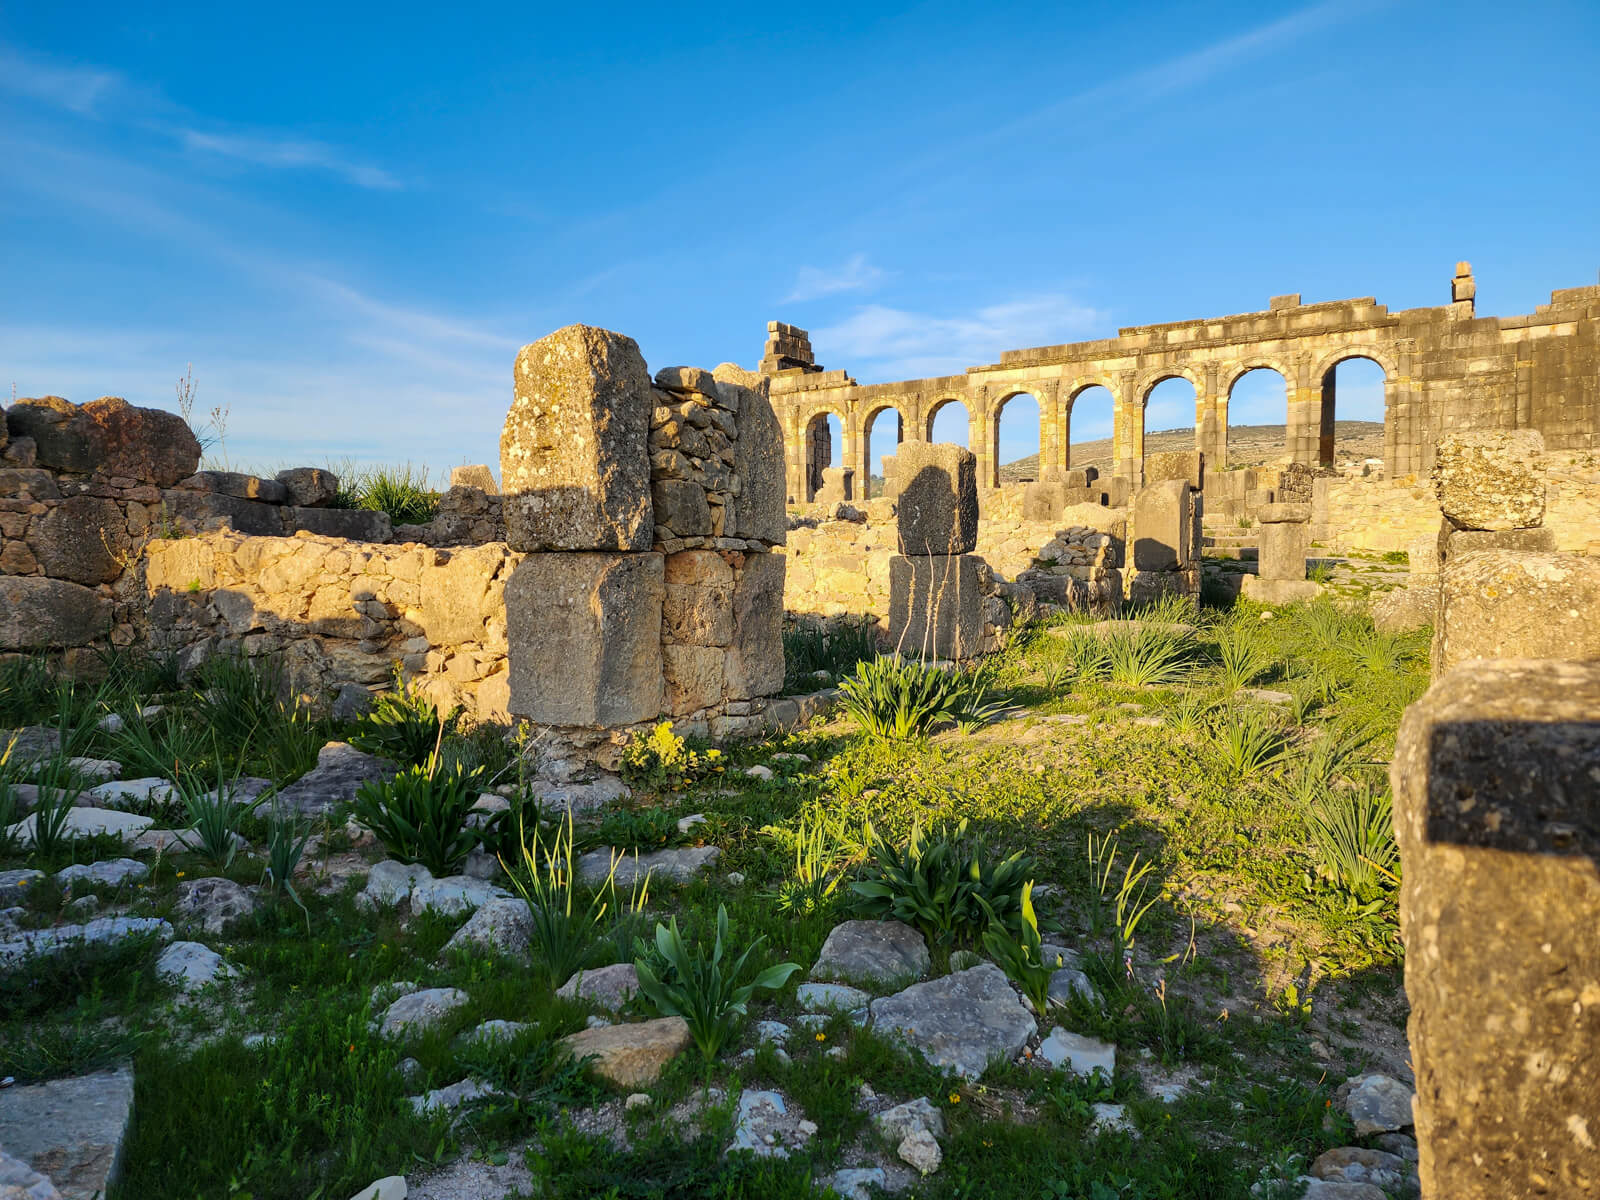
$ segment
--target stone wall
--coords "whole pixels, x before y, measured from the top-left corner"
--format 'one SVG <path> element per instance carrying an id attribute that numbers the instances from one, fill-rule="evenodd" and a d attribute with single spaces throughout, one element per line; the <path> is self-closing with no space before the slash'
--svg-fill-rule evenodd
<path id="1" fill-rule="evenodd" d="M 397 665 L 441 705 L 460 705 L 480 719 L 506 720 L 509 712 L 504 587 L 521 556 L 502 543 L 453 549 L 354 542 L 304 533 L 289 537 L 252 536 L 224 530 L 148 544 L 139 576 L 144 599 L 142 630 L 152 650 L 178 652 L 183 665 L 191 667 L 213 654 L 280 655 L 293 686 L 301 693 L 326 700 L 352 687 L 382 690 Z"/>

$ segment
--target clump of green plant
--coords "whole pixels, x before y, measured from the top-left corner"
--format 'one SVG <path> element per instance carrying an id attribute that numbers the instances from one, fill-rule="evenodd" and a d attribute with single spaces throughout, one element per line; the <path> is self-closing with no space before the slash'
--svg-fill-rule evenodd
<path id="1" fill-rule="evenodd" d="M 431 521 L 437 513 L 441 493 L 429 487 L 429 474 L 426 468 L 407 464 L 361 468 L 346 460 L 333 470 L 340 482 L 334 502 L 335 507 L 387 512 L 395 524 L 422 524 Z"/>
<path id="2" fill-rule="evenodd" d="M 703 948 L 691 949 L 681 936 L 674 916 L 667 925 L 657 924 L 653 944 L 639 943 L 635 964 L 640 990 L 662 1016 L 680 1016 L 686 1021 L 692 1039 L 708 1061 L 715 1057 L 747 1012 L 747 1004 L 754 991 L 781 988 L 801 965 L 788 961 L 760 969 L 751 961 L 766 940 L 760 935 L 735 958 L 729 946 L 729 922 L 725 906 L 719 904 L 714 945 L 708 955 Z"/>
<path id="3" fill-rule="evenodd" d="M 1271 657 L 1253 633 L 1239 622 L 1230 622 L 1220 628 L 1217 634 L 1217 652 L 1222 671 L 1222 687 L 1226 692 L 1231 693 L 1251 684 L 1264 673 L 1271 664 Z"/>
<path id="4" fill-rule="evenodd" d="M 968 672 L 919 660 L 886 655 L 858 664 L 854 677 L 841 681 L 841 707 L 868 735 L 885 740 L 904 741 L 922 738 L 940 721 L 951 720 L 964 730 L 990 719 L 1002 706 L 990 696 L 990 675 L 985 671 Z"/>
<path id="5" fill-rule="evenodd" d="M 1368 904 L 1380 898 L 1397 880 L 1399 853 L 1393 830 L 1392 801 L 1387 788 L 1366 783 L 1351 787 L 1327 789 L 1305 812 L 1319 860 L 1318 874 L 1347 896 L 1353 906 Z"/>
<path id="6" fill-rule="evenodd" d="M 358 729 L 350 737 L 351 744 L 364 751 L 393 759 L 403 765 L 420 766 L 435 754 L 444 738 L 454 733 L 462 712 L 458 707 L 443 716 L 431 699 L 405 680 L 401 667 L 397 663 L 393 671 L 393 688 L 377 697 L 371 710 L 361 718 Z"/>
<path id="7" fill-rule="evenodd" d="M 814 801 L 802 812 L 798 825 L 793 829 L 781 826 L 767 826 L 761 831 L 794 855 L 794 868 L 770 896 L 778 911 L 795 916 L 811 916 L 829 908 L 850 864 L 859 857 L 862 848 L 848 835 L 843 821 Z"/>
<path id="8" fill-rule="evenodd" d="M 287 896 L 300 908 L 306 920 L 308 934 L 310 930 L 310 914 L 295 889 L 292 881 L 311 836 L 310 828 L 302 829 L 291 815 L 275 810 L 269 828 L 267 842 L 267 857 L 263 875 L 263 882 L 269 894 L 275 898 Z"/>
<path id="9" fill-rule="evenodd" d="M 1023 886 L 1020 898 L 1020 930 L 1015 934 L 998 920 L 993 921 L 983 936 L 983 944 L 992 959 L 1021 990 L 1037 1014 L 1044 1015 L 1050 1002 L 1048 993 L 1052 975 L 1064 965 L 1061 954 L 1052 955 L 1053 961 L 1046 962 L 1036 916 L 1031 900 L 1033 881 L 1029 880 Z"/>
<path id="10" fill-rule="evenodd" d="M 75 836 L 69 824 L 71 812 L 84 790 L 83 779 L 64 756 L 56 756 L 40 766 L 34 778 L 37 786 L 37 800 L 32 815 L 31 841 L 34 859 L 50 863 L 69 851 Z"/>
<path id="11" fill-rule="evenodd" d="M 575 863 L 575 844 L 571 812 L 548 840 L 525 829 L 519 831 L 520 861 L 501 862 L 530 911 L 530 940 L 536 966 L 553 986 L 559 986 L 589 961 L 599 928 L 615 896 L 614 878 L 619 857 L 613 854 L 606 883 L 594 894 L 582 895 Z M 631 907 L 637 910 L 647 902 L 648 877 L 635 890 Z"/>
<path id="12" fill-rule="evenodd" d="M 864 837 L 868 855 L 864 878 L 850 884 L 861 908 L 870 915 L 895 918 L 919 929 L 931 940 L 946 944 L 974 941 L 992 921 L 1014 929 L 1019 919 L 1023 886 L 1032 876 L 1034 859 L 1020 851 L 1000 860 L 990 854 L 981 839 L 970 836 L 966 819 L 953 827 L 941 826 L 928 833 L 917 823 L 903 848 L 878 836 L 869 823 Z"/>
<path id="13" fill-rule="evenodd" d="M 1121 962 L 1134 944 L 1137 928 L 1158 898 L 1149 894 L 1149 878 L 1154 870 L 1153 864 L 1142 861 L 1138 851 L 1128 861 L 1119 878 L 1120 850 L 1118 840 L 1110 834 L 1098 838 L 1090 832 L 1086 849 L 1091 881 L 1090 900 L 1090 921 L 1092 934 L 1111 938 L 1116 961 Z"/>
<path id="14" fill-rule="evenodd" d="M 680 844 L 686 836 L 679 831 L 677 818 L 668 811 L 656 808 L 616 809 L 606 814 L 594 832 L 594 843 L 627 850 L 651 851 Z"/>
<path id="15" fill-rule="evenodd" d="M 713 747 L 702 752 L 692 747 L 685 738 L 675 733 L 669 720 L 655 726 L 648 736 L 636 732 L 622 755 L 619 772 L 626 783 L 635 788 L 660 793 L 674 792 L 721 767 L 722 753 Z"/>
<path id="16" fill-rule="evenodd" d="M 359 788 L 354 807 L 354 817 L 380 840 L 391 857 L 406 863 L 420 863 L 436 876 L 456 874 L 479 839 L 476 830 L 466 824 L 481 786 L 476 771 L 444 770 L 436 761 L 402 770 L 392 780 L 370 780 Z"/>
<path id="17" fill-rule="evenodd" d="M 1286 754 L 1288 743 L 1285 733 L 1271 717 L 1258 709 L 1250 707 L 1237 708 L 1228 707 L 1218 711 L 1211 723 L 1210 746 L 1217 759 L 1233 779 L 1240 780 L 1254 775 L 1280 762 Z"/>
<path id="18" fill-rule="evenodd" d="M 1166 622 L 1138 621 L 1114 628 L 1103 638 L 1107 676 L 1112 682 L 1132 686 L 1153 686 L 1172 682 L 1181 677 L 1192 645 L 1192 636 Z"/>
<path id="19" fill-rule="evenodd" d="M 186 829 L 177 836 L 184 848 L 199 855 L 215 867 L 225 869 L 232 864 L 242 840 L 240 832 L 241 820 L 260 806 L 265 796 L 245 803 L 235 802 L 232 784 L 218 775 L 215 788 L 207 789 L 191 778 L 186 777 L 173 782 L 186 820 Z"/>
<path id="20" fill-rule="evenodd" d="M 839 621 L 827 627 L 808 625 L 785 630 L 782 635 L 785 661 L 785 691 L 810 690 L 816 686 L 815 674 L 820 670 L 836 677 L 852 673 L 858 664 L 876 657 L 879 652 L 877 634 L 870 619 Z"/>
<path id="21" fill-rule="evenodd" d="M 528 846 L 539 844 L 540 838 L 547 842 L 554 837 L 561 821 L 530 787 L 523 786 L 509 797 L 506 808 L 487 817 L 479 827 L 477 835 L 484 850 L 500 862 L 514 864 L 521 863 Z"/>

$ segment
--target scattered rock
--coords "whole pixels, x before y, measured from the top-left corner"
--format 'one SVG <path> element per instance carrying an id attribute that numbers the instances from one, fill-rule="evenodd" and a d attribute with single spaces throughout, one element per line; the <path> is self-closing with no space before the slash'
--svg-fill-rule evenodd
<path id="1" fill-rule="evenodd" d="M 887 1141 L 896 1142 L 919 1130 L 924 1130 L 935 1137 L 942 1137 L 946 1131 L 942 1113 L 925 1097 L 919 1097 L 876 1114 L 873 1118 L 874 1126 Z"/>
<path id="2" fill-rule="evenodd" d="M 764 782 L 771 781 L 774 777 L 774 773 L 771 768 L 761 764 L 757 764 L 746 768 L 745 773 L 748 777 Z"/>
<path id="3" fill-rule="evenodd" d="M 1262 704 L 1281 707 L 1291 707 L 1295 704 L 1296 698 L 1292 693 L 1272 689 L 1252 687 L 1239 688 L 1236 694 L 1240 697 L 1250 699 Z"/>
<path id="4" fill-rule="evenodd" d="M 192 829 L 172 829 L 146 828 L 127 841 L 128 847 L 135 852 L 149 851 L 161 854 L 192 851 L 196 844 L 196 835 Z M 245 850 L 249 843 L 239 833 L 231 833 L 230 838 L 235 850 Z"/>
<path id="5" fill-rule="evenodd" d="M 930 969 L 931 960 L 924 938 L 919 932 L 899 921 L 852 920 L 841 923 L 829 933 L 811 973 L 816 979 L 839 978 L 878 983 L 894 983 L 923 976 Z"/>
<path id="6" fill-rule="evenodd" d="M 817 1129 L 815 1124 L 803 1118 L 797 1111 L 791 1113 L 784 1097 L 776 1091 L 747 1089 L 739 1097 L 737 1118 L 730 1150 L 746 1150 L 760 1157 L 787 1157 L 790 1151 L 804 1146 Z"/>
<path id="7" fill-rule="evenodd" d="M 1354 1121 L 1356 1133 L 1360 1136 L 1402 1130 L 1413 1125 L 1413 1091 L 1390 1077 L 1379 1074 L 1355 1076 L 1337 1090 L 1335 1100 Z"/>
<path id="8" fill-rule="evenodd" d="M 404 1176 L 390 1176 L 376 1181 L 353 1196 L 350 1200 L 408 1200 L 408 1190 Z"/>
<path id="9" fill-rule="evenodd" d="M 113 760 L 97 759 L 86 757 L 71 757 L 67 761 L 72 770 L 81 778 L 93 784 L 98 784 L 117 779 L 122 773 L 122 764 Z"/>
<path id="10" fill-rule="evenodd" d="M 0 730 L 0 752 L 10 746 L 10 759 L 15 764 L 34 762 L 55 757 L 61 750 L 61 736 L 59 730 L 47 726 L 37 725 L 24 727 L 14 730 Z"/>
<path id="11" fill-rule="evenodd" d="M 994 1058 L 1012 1058 L 1037 1031 L 1036 1023 L 1011 987 L 1002 970 L 986 962 L 971 969 L 912 986 L 895 995 L 871 1002 L 871 1017 L 875 1028 L 900 1035 L 935 1066 L 949 1069 L 972 1081 L 978 1078 Z"/>
<path id="12" fill-rule="evenodd" d="M 155 967 L 158 977 L 176 985 L 186 992 L 195 992 L 220 979 L 232 978 L 238 975 L 237 969 L 224 962 L 220 955 L 201 943 L 189 941 L 176 941 L 167 946 L 157 958 Z"/>
<path id="13" fill-rule="evenodd" d="M 145 807 L 172 802 L 178 799 L 177 791 L 171 781 L 157 777 L 146 777 L 133 780 L 117 780 L 101 783 L 89 789 L 84 795 L 83 800 L 96 806 L 127 810 L 137 807 Z"/>
<path id="14" fill-rule="evenodd" d="M 319 751 L 317 767 L 279 792 L 278 802 L 287 810 L 307 815 L 322 815 L 340 804 L 353 800 L 362 783 L 374 780 L 388 780 L 398 773 L 398 767 L 392 762 L 357 750 L 347 743 L 330 742 Z"/>
<path id="15" fill-rule="evenodd" d="M 1312 1163 L 1309 1172 L 1312 1177 L 1321 1180 L 1372 1185 L 1387 1191 L 1416 1190 L 1416 1168 L 1400 1156 L 1380 1150 L 1346 1147 L 1325 1151 Z"/>
<path id="16" fill-rule="evenodd" d="M 512 1041 L 528 1029 L 533 1027 L 529 1023 L 496 1019 L 483 1022 L 457 1039 L 463 1044 L 507 1042 Z"/>
<path id="17" fill-rule="evenodd" d="M 1065 1069 L 1075 1074 L 1090 1075 L 1097 1069 L 1103 1070 L 1109 1079 L 1115 1074 L 1116 1046 L 1056 1027 L 1041 1044 L 1039 1050 L 1040 1056 L 1053 1067 Z"/>
<path id="18" fill-rule="evenodd" d="M 536 784 L 536 795 L 541 805 L 548 810 L 578 814 L 594 811 L 609 803 L 628 797 L 631 793 L 617 776 L 604 775 L 589 782 L 552 782 Z"/>
<path id="19" fill-rule="evenodd" d="M 808 1012 L 849 1012 L 864 1008 L 870 1003 L 871 997 L 866 991 L 840 984 L 809 983 L 800 985 L 796 993 L 797 1002 Z"/>
<path id="20" fill-rule="evenodd" d="M 666 1063 L 690 1044 L 689 1029 L 683 1018 L 674 1016 L 635 1023 L 586 1029 L 563 1038 L 561 1044 L 577 1059 L 592 1058 L 591 1067 L 598 1076 L 622 1087 L 647 1086 L 655 1082 Z"/>
<path id="21" fill-rule="evenodd" d="M 645 1093 L 633 1093 L 627 1096 L 624 1105 L 625 1111 L 633 1111 L 649 1107 L 651 1103 L 651 1097 Z"/>
<path id="22" fill-rule="evenodd" d="M 715 845 L 677 849 L 666 849 L 642 855 L 628 854 L 617 859 L 613 881 L 617 887 L 628 888 L 648 877 L 654 881 L 688 882 L 700 871 L 713 865 L 720 856 L 720 851 Z M 582 855 L 578 862 L 579 877 L 588 885 L 603 884 L 611 872 L 613 850 L 605 846 Z"/>
<path id="23" fill-rule="evenodd" d="M 96 886 L 119 887 L 126 883 L 141 881 L 149 874 L 149 866 L 135 859 L 121 858 L 86 864 L 75 864 L 62 869 L 56 876 L 57 882 L 64 888 L 70 888 L 74 883 L 83 882 Z"/>
<path id="24" fill-rule="evenodd" d="M 823 1180 L 824 1186 L 830 1186 L 844 1200 L 873 1200 L 880 1190 L 886 1189 L 888 1185 L 887 1173 L 881 1168 L 842 1168 Z"/>
<path id="25" fill-rule="evenodd" d="M 219 937 L 237 923 L 250 917 L 261 907 L 262 902 L 254 891 L 224 877 L 207 877 L 183 882 L 178 885 L 178 898 L 172 912 L 175 916 L 191 921 L 198 921 L 207 934 Z"/>
<path id="26" fill-rule="evenodd" d="M 1301 1176 L 1298 1181 L 1305 1189 L 1300 1195 L 1300 1200 L 1387 1200 L 1385 1193 L 1380 1189 L 1369 1184 L 1319 1180 L 1310 1176 Z"/>
<path id="27" fill-rule="evenodd" d="M 461 875 L 419 880 L 413 887 L 410 898 L 413 912 L 431 911 L 448 916 L 455 916 L 474 911 L 489 901 L 510 898 L 507 891 L 484 880 Z"/>
<path id="28" fill-rule="evenodd" d="M 610 1011 L 619 1011 L 638 990 L 638 979 L 635 967 L 630 963 L 622 963 L 590 970 L 580 971 L 564 983 L 557 991 L 558 996 L 568 999 L 584 999 Z"/>
<path id="29" fill-rule="evenodd" d="M 1378 1135 L 1374 1139 L 1378 1148 L 1395 1155 L 1408 1163 L 1414 1164 L 1419 1161 L 1419 1152 L 1416 1140 L 1410 1136 L 1400 1133 L 1391 1132 Z"/>
<path id="30" fill-rule="evenodd" d="M 0 1143 L 6 1151 L 48 1177 L 66 1200 L 85 1200 L 106 1194 L 115 1182 L 133 1101 L 134 1087 L 132 1068 L 126 1067 L 32 1085 L 0 1089 Z"/>
<path id="31" fill-rule="evenodd" d="M 790 1027 L 782 1022 L 770 1020 L 763 1020 L 755 1023 L 753 1030 L 759 1043 L 770 1043 L 782 1046 L 786 1043 L 791 1031 Z"/>
<path id="32" fill-rule="evenodd" d="M 531 912 L 526 902 L 519 899 L 494 899 L 482 905 L 464 925 L 444 945 L 443 954 L 475 948 L 522 959 L 528 958 L 531 932 Z"/>
<path id="33" fill-rule="evenodd" d="M 918 1128 L 905 1136 L 897 1146 L 897 1156 L 924 1176 L 936 1172 L 942 1161 L 942 1153 L 937 1141 L 927 1129 Z"/>
<path id="34" fill-rule="evenodd" d="M 91 918 L 100 908 L 100 899 L 93 893 L 76 898 L 65 905 L 63 912 L 74 921 L 83 921 Z"/>
<path id="35" fill-rule="evenodd" d="M 161 942 L 170 941 L 173 935 L 172 927 L 165 919 L 114 917 L 97 918 L 82 925 L 69 925 L 22 933 L 13 940 L 0 944 L 0 965 L 33 956 L 46 955 L 91 945 L 113 944 L 132 938 L 150 936 Z"/>
<path id="36" fill-rule="evenodd" d="M 1092 1129 L 1101 1132 L 1131 1131 L 1133 1127 L 1127 1118 L 1124 1105 L 1105 1103 L 1097 1103 L 1092 1106 L 1093 1118 Z"/>
<path id="37" fill-rule="evenodd" d="M 735 887 L 743 886 L 746 880 L 746 876 L 741 872 L 736 871 L 732 871 L 727 874 L 726 878 L 729 885 Z"/>
<path id="38" fill-rule="evenodd" d="M 92 836 L 106 834 L 125 838 L 148 828 L 153 824 L 153 818 L 116 810 L 87 807 L 72 807 L 67 812 L 63 828 L 63 836 L 69 838 Z M 24 845 L 32 846 L 36 816 L 35 812 L 8 828 L 8 833 L 17 838 Z"/>
<path id="39" fill-rule="evenodd" d="M 440 1024 L 453 1012 L 468 1003 L 470 999 L 468 993 L 456 988 L 430 988 L 417 991 L 395 1000 L 385 1011 L 380 1021 L 379 1032 L 385 1038 L 424 1032 Z"/>
<path id="40" fill-rule="evenodd" d="M 46 877 L 45 872 L 35 869 L 23 868 L 0 872 L 0 906 L 13 906 L 23 904 L 32 889 L 36 888 Z"/>
<path id="41" fill-rule="evenodd" d="M 438 1111 L 453 1111 L 470 1102 L 500 1095 L 491 1086 L 475 1079 L 468 1078 L 448 1086 L 430 1091 L 420 1096 L 410 1097 L 410 1102 L 415 1112 L 422 1114 Z"/>
<path id="42" fill-rule="evenodd" d="M 421 864 L 410 864 L 386 859 L 373 865 L 368 875 L 367 882 L 356 898 L 357 905 L 364 908 L 391 908 L 410 898 L 413 888 L 420 882 L 432 882 L 434 876 Z"/>
<path id="43" fill-rule="evenodd" d="M 697 813 L 683 817 L 676 823 L 679 834 L 686 835 L 699 826 L 707 823 L 706 815 Z"/>

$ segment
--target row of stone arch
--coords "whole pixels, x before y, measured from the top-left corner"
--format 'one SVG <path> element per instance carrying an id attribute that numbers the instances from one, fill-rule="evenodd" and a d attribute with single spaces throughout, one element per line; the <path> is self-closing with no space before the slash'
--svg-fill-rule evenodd
<path id="1" fill-rule="evenodd" d="M 1215 469 L 1227 466 L 1228 406 L 1239 383 L 1257 372 L 1273 372 L 1283 381 L 1286 454 L 1292 461 L 1331 466 L 1335 456 L 1336 368 L 1353 360 L 1369 363 L 1381 373 L 1384 396 L 1385 460 L 1391 474 L 1407 466 L 1390 462 L 1392 403 L 1399 377 L 1397 367 L 1382 350 L 1364 348 L 1336 350 L 1315 363 L 1293 363 L 1269 356 L 1253 356 L 1228 364 L 1176 364 L 1135 372 L 1093 372 L 1055 380 L 1026 380 L 998 388 L 975 380 L 964 389 L 940 388 L 838 402 L 820 397 L 802 410 L 795 434 L 803 453 L 802 491 L 809 501 L 819 483 L 823 465 L 853 467 L 859 496 L 878 466 L 878 459 L 907 437 L 928 440 L 961 440 L 935 434 L 935 423 L 952 404 L 966 411 L 966 443 L 978 457 L 980 487 L 1001 486 L 1001 467 L 1010 459 L 1002 449 L 1001 420 L 1007 406 L 1020 398 L 1032 398 L 1038 406 L 1040 467 L 1072 467 L 1074 413 L 1086 402 L 1108 403 L 1111 413 L 1112 473 L 1142 483 L 1146 415 L 1157 388 L 1171 380 L 1186 380 L 1193 389 L 1195 443 Z M 878 432 L 879 418 L 892 413 L 897 419 L 887 438 Z M 1075 441 L 1103 440 L 1104 433 Z M 837 432 L 827 429 L 832 416 Z"/>

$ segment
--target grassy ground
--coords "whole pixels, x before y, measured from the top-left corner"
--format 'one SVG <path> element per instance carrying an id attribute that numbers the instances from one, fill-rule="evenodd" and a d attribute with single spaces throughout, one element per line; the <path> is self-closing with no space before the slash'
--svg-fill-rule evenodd
<path id="1" fill-rule="evenodd" d="M 814 1196 L 811 1175 L 884 1154 L 854 1100 L 861 1083 L 893 1098 L 932 1097 L 949 1124 L 943 1169 L 915 1185 L 917 1197 L 1234 1198 L 1351 1137 L 1329 1100 L 1335 1085 L 1360 1068 L 1401 1069 L 1405 1055 L 1393 880 L 1345 861 L 1318 816 L 1378 796 L 1401 709 L 1426 686 L 1426 636 L 1382 636 L 1362 617 L 1324 606 L 1270 613 L 1247 606 L 1206 616 L 1197 635 L 1107 666 L 1072 629 L 1027 628 L 992 666 L 1005 712 L 971 735 L 951 729 L 909 744 L 871 741 L 842 720 L 734 751 L 677 791 L 637 797 L 635 809 L 707 816 L 693 836 L 723 849 L 717 870 L 682 888 L 652 886 L 651 912 L 675 915 L 691 943 L 710 936 L 718 906 L 726 904 L 738 947 L 762 936 L 761 961 L 812 964 L 831 926 L 850 915 L 863 828 L 893 840 L 964 817 L 994 852 L 1031 855 L 1046 938 L 1079 949 L 1100 996 L 1056 1013 L 1057 1023 L 1119 1044 L 1116 1078 L 1088 1080 L 1009 1063 L 966 1085 L 840 1016 L 817 1036 L 796 1027 L 787 1064 L 743 1032 L 710 1063 L 691 1050 L 674 1061 L 639 1112 L 552 1054 L 553 1040 L 584 1025 L 586 1008 L 557 999 L 543 971 L 482 955 L 439 956 L 458 919 L 359 911 L 357 866 L 383 851 L 352 846 L 341 817 L 323 825 L 298 887 L 223 940 L 205 938 L 244 974 L 187 1002 L 151 976 L 155 946 L 136 945 L 0 978 L 0 1071 L 26 1083 L 133 1057 L 138 1086 L 121 1196 L 346 1197 L 380 1175 L 414 1172 L 467 1150 L 492 1162 L 525 1155 L 539 1196 Z M 265 775 L 283 784 L 310 766 L 322 742 L 352 732 L 279 706 L 270 686 L 213 678 L 180 684 L 168 666 L 125 660 L 104 687 L 59 687 L 14 664 L 0 680 L 0 727 L 42 722 L 64 728 L 68 751 L 127 762 L 126 774 Z M 808 1147 L 786 1162 L 723 1154 L 732 1120 L 727 1101 L 682 1127 L 669 1114 L 705 1086 L 776 1086 L 819 1127 Z M 473 1001 L 424 1039 L 389 1045 L 370 1031 L 375 989 L 398 980 L 466 989 Z M 99 892 L 100 910 L 167 915 L 179 881 L 219 868 L 183 853 L 161 857 L 143 885 Z M 403 1098 L 473 1071 L 520 1095 L 472 1109 L 460 1120 L 415 1117 Z M 809 909 L 795 881 L 794 833 L 822 828 L 823 862 L 847 880 Z M 510 1048 L 489 1054 L 455 1046 L 458 1033 L 492 1017 L 531 1024 Z M 1118 941 L 1117 889 L 1132 865 L 1151 867 L 1133 893 L 1153 902 L 1129 945 Z M 148 736 L 106 735 L 94 722 L 108 710 L 132 714 L 155 698 L 168 707 Z M 0 847 L 0 869 L 115 855 L 99 840 L 45 854 Z M 623 959 L 634 927 L 609 918 L 597 928 L 590 965 Z M 30 896 L 24 925 L 59 921 L 72 899 L 47 883 Z M 790 1018 L 802 974 L 752 1001 L 752 1018 Z M 640 814 L 614 818 L 606 833 L 657 845 L 665 822 Z M 507 758 L 492 730 L 446 742 L 502 771 Z M 261 880 L 263 824 L 245 827 L 254 848 L 224 869 L 241 883 Z M 1124 1102 L 1137 1132 L 1096 1132 L 1091 1104 Z M 935 970 L 973 942 L 935 944 Z M 1172 1081 L 1188 1089 L 1170 1105 L 1150 1091 Z M 420 1064 L 409 1084 L 395 1069 L 405 1055 Z M 755 762 L 774 768 L 767 782 L 743 774 Z M 625 1134 L 620 1150 L 598 1132 L 609 1124 Z M 252 1033 L 273 1035 L 265 1049 L 245 1047 Z"/>

